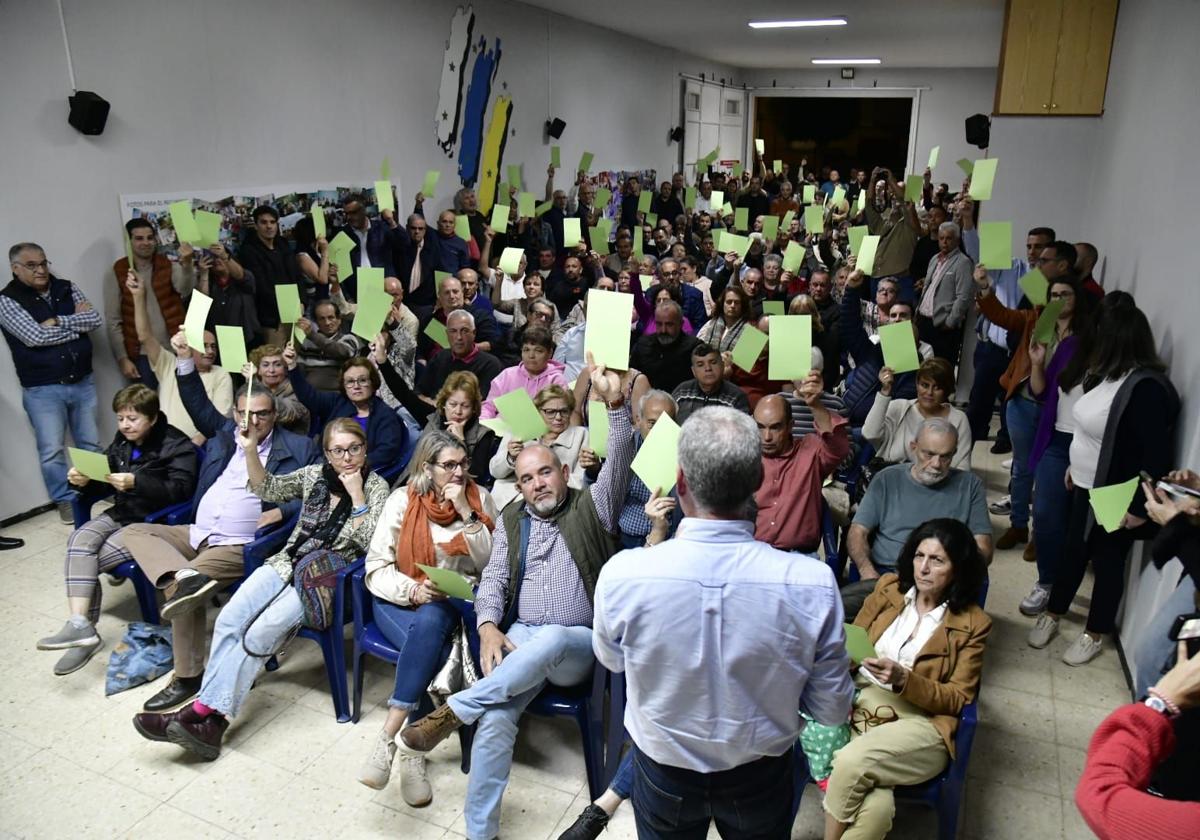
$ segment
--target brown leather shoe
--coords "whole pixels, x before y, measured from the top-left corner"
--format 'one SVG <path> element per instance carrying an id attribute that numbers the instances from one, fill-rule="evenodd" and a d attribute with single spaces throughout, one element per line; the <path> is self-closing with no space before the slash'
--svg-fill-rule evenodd
<path id="1" fill-rule="evenodd" d="M 169 741 L 166 732 L 169 725 L 186 715 L 189 719 L 200 720 L 199 716 L 194 710 L 190 702 L 174 712 L 166 713 L 139 713 L 134 715 L 133 724 L 138 733 L 147 739 L 153 741 L 164 742 Z"/>
<path id="2" fill-rule="evenodd" d="M 1023 560 L 1027 562 L 1036 562 L 1037 558 L 1036 548 L 1036 544 L 1034 541 L 1030 540 L 1027 544 L 1023 552 Z"/>
<path id="3" fill-rule="evenodd" d="M 1029 533 L 1028 528 L 1020 528 L 1010 527 L 1000 536 L 994 547 L 999 550 L 1007 550 L 1013 548 L 1019 544 L 1027 543 L 1029 539 Z"/>
<path id="4" fill-rule="evenodd" d="M 214 713 L 202 718 L 194 712 L 190 715 L 182 715 L 167 726 L 165 732 L 167 740 L 207 761 L 215 760 L 219 756 L 223 735 L 228 726 L 228 720 L 222 715 Z"/>
<path id="5" fill-rule="evenodd" d="M 458 718 L 449 705 L 445 704 L 435 711 L 413 724 L 406 726 L 401 730 L 400 737 L 403 744 L 410 749 L 422 752 L 430 751 L 462 725 L 463 721 Z"/>

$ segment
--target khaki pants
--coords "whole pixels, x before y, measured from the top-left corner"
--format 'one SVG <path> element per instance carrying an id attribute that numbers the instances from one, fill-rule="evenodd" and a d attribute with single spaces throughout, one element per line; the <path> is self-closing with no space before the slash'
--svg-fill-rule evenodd
<path id="1" fill-rule="evenodd" d="M 895 810 L 893 791 L 894 786 L 918 784 L 933 778 L 947 766 L 949 757 L 945 744 L 926 713 L 895 694 L 869 683 L 862 690 L 854 708 L 872 712 L 885 705 L 893 708 L 900 719 L 868 728 L 863 736 L 853 729 L 850 742 L 836 753 L 824 803 L 825 810 L 839 822 L 850 824 L 842 840 L 881 840 L 890 831 Z"/>
<path id="2" fill-rule="evenodd" d="M 192 548 L 189 541 L 190 525 L 175 526 L 136 524 L 127 527 L 123 533 L 126 548 L 152 583 L 170 597 L 174 590 L 174 573 L 182 569 L 192 569 L 222 583 L 232 582 L 241 578 L 244 572 L 243 545 L 208 546 L 202 542 L 198 550 Z M 200 675 L 204 670 L 207 630 L 207 611 L 202 607 L 172 621 L 174 668 L 177 677 L 192 677 Z"/>

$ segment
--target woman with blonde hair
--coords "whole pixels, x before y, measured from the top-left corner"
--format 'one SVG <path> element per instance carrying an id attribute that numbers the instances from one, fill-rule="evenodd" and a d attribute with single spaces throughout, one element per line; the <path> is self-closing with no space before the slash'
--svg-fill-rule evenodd
<path id="1" fill-rule="evenodd" d="M 588 432 L 587 427 L 569 424 L 576 404 L 574 395 L 561 385 L 551 385 L 542 389 L 533 400 L 546 425 L 548 430 L 536 440 L 524 441 L 509 434 L 504 435 L 497 452 L 490 461 L 490 474 L 496 479 L 492 492 L 498 507 L 502 508 L 517 495 L 514 471 L 517 457 L 527 444 L 540 443 L 551 449 L 560 462 L 570 470 L 569 487 L 580 488 L 584 487 L 584 469 L 598 463 L 588 446 Z"/>

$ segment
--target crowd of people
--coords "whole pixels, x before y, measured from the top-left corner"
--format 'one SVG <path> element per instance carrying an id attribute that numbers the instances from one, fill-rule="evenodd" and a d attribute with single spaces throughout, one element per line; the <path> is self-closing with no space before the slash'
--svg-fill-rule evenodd
<path id="1" fill-rule="evenodd" d="M 1062 658 L 1085 667 L 1115 631 L 1132 543 L 1152 539 L 1156 563 L 1183 557 L 1186 571 L 1161 617 L 1139 638 L 1137 694 L 1148 702 L 1119 710 L 1099 729 L 1077 796 L 1085 817 L 1102 837 L 1126 837 L 1149 823 L 1176 837 L 1198 822 L 1195 772 L 1200 659 L 1176 641 L 1175 616 L 1199 609 L 1200 477 L 1176 465 L 1172 442 L 1181 407 L 1147 319 L 1130 294 L 1099 287 L 1093 245 L 1061 241 L 1048 225 L 1030 228 L 1024 254 L 1007 265 L 980 264 L 979 203 L 926 175 L 916 198 L 886 169 L 770 171 L 759 160 L 735 177 L 706 167 L 689 186 L 683 172 L 654 185 L 630 177 L 610 225 L 587 171 L 560 189 L 550 166 L 543 212 L 523 216 L 513 187 L 507 229 L 495 231 L 466 186 L 428 227 L 421 193 L 403 221 L 390 209 L 371 219 L 364 196 L 349 196 L 342 208 L 352 249 L 336 253 L 307 217 L 285 241 L 275 208 L 259 206 L 240 249 L 180 247 L 178 262 L 158 254 L 153 223 L 128 221 L 130 249 L 105 279 L 102 313 L 29 241 L 9 248 L 12 282 L 0 292 L 0 324 L 13 356 L 48 495 L 73 529 L 66 548 L 67 623 L 37 647 L 60 652 L 55 674 L 77 672 L 99 649 L 100 575 L 132 560 L 162 596 L 161 618 L 172 626 L 174 675 L 133 720 L 137 733 L 213 760 L 261 670 L 301 627 L 329 627 L 332 574 L 362 558 L 377 625 L 401 655 L 385 721 L 357 778 L 374 789 L 388 784 L 399 753 L 402 798 L 420 808 L 436 797 L 426 772 L 429 751 L 462 726 L 475 726 L 464 820 L 472 840 L 495 838 L 521 714 L 543 687 L 588 681 L 596 664 L 626 673 L 628 746 L 611 786 L 562 836 L 596 838 L 622 801 L 631 798 L 640 837 L 702 836 L 711 818 L 725 836 L 789 837 L 792 763 L 803 759 L 824 793 L 825 837 L 883 838 L 891 826 L 894 788 L 935 778 L 954 758 L 958 716 L 979 694 L 991 621 L 982 608 L 993 551 L 1025 545 L 1031 590 L 1020 606 L 1033 648 L 1050 643 L 1091 567 L 1094 576 L 1086 626 Z M 772 378 L 768 351 L 735 364 L 739 342 L 783 314 L 812 318 L 812 360 L 795 380 Z M 632 295 L 628 369 L 611 370 L 584 350 L 591 289 Z M 675 487 L 649 487 L 630 466 L 663 417 L 680 426 Z M 112 399 L 117 435 L 101 446 L 90 333 L 103 328 L 126 385 Z M 367 339 L 353 333 L 360 270 L 382 267 L 391 304 L 381 330 Z M 1000 414 L 992 452 L 1012 452 L 1009 494 L 990 503 L 970 456 Z M 499 398 L 524 390 L 546 431 L 526 438 L 495 424 Z M 1113 531 L 1098 522 L 1090 491 L 1142 481 Z M 891 367 L 879 330 L 909 323 L 918 363 L 911 371 Z M 290 528 L 285 546 L 246 577 L 243 548 L 269 528 Z M 183 322 L 195 290 L 213 298 L 201 346 L 190 345 Z M 217 328 L 238 327 L 251 353 L 235 371 L 218 358 Z M 109 472 L 90 476 L 67 460 L 67 433 L 76 448 L 105 454 Z M 454 572 L 476 590 L 473 602 L 447 595 L 426 570 Z M 851 227 L 880 238 L 871 271 L 859 268 Z M 154 510 L 187 502 L 189 525 L 147 524 Z M 72 501 L 111 494 L 112 506 L 78 523 Z M 294 286 L 304 314 L 285 322 L 275 290 Z M 846 620 L 874 644 L 871 656 L 850 658 Z M 462 686 L 428 715 L 422 702 L 431 684 Z M 207 605 L 238 584 L 207 639 Z M 960 365 L 974 369 L 970 395 L 954 403 Z M 830 527 L 841 532 L 842 553 L 817 558 Z M 734 230 L 749 237 L 747 250 L 715 247 Z M 1045 280 L 1044 298 L 1021 282 L 1036 269 Z M 498 267 L 508 248 L 522 251 L 513 273 Z M 988 508 L 1011 523 L 994 539 Z"/>

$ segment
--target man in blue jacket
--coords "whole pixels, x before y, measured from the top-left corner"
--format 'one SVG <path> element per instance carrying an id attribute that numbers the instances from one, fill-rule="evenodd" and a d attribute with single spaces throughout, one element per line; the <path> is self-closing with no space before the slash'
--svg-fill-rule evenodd
<path id="1" fill-rule="evenodd" d="M 313 441 L 276 426 L 276 410 L 272 394 L 259 385 L 250 394 L 239 388 L 232 420 L 219 413 L 207 396 L 182 330 L 170 342 L 176 354 L 176 375 L 181 399 L 196 428 L 207 438 L 188 525 L 131 525 L 126 528 L 125 546 L 151 582 L 166 592 L 167 600 L 161 610 L 162 619 L 171 621 L 175 672 L 170 684 L 146 702 L 145 711 L 158 712 L 172 709 L 195 697 L 202 682 L 206 643 L 206 600 L 215 590 L 241 578 L 244 573 L 243 547 L 254 540 L 258 530 L 286 521 L 300 510 L 299 499 L 279 506 L 264 503 L 247 489 L 248 474 L 244 452 L 234 439 L 242 422 L 255 427 L 261 455 L 270 474 L 286 474 L 318 461 L 321 453 Z"/>
<path id="2" fill-rule="evenodd" d="M 393 261 L 393 242 L 390 224 L 383 218 L 369 220 L 365 207 L 365 198 L 355 194 L 347 197 L 342 205 L 346 223 L 338 232 L 344 232 L 357 244 L 351 249 L 349 258 L 355 273 L 341 284 L 346 298 L 357 301 L 357 269 L 368 267 L 383 268 L 386 276 L 395 276 Z"/>

